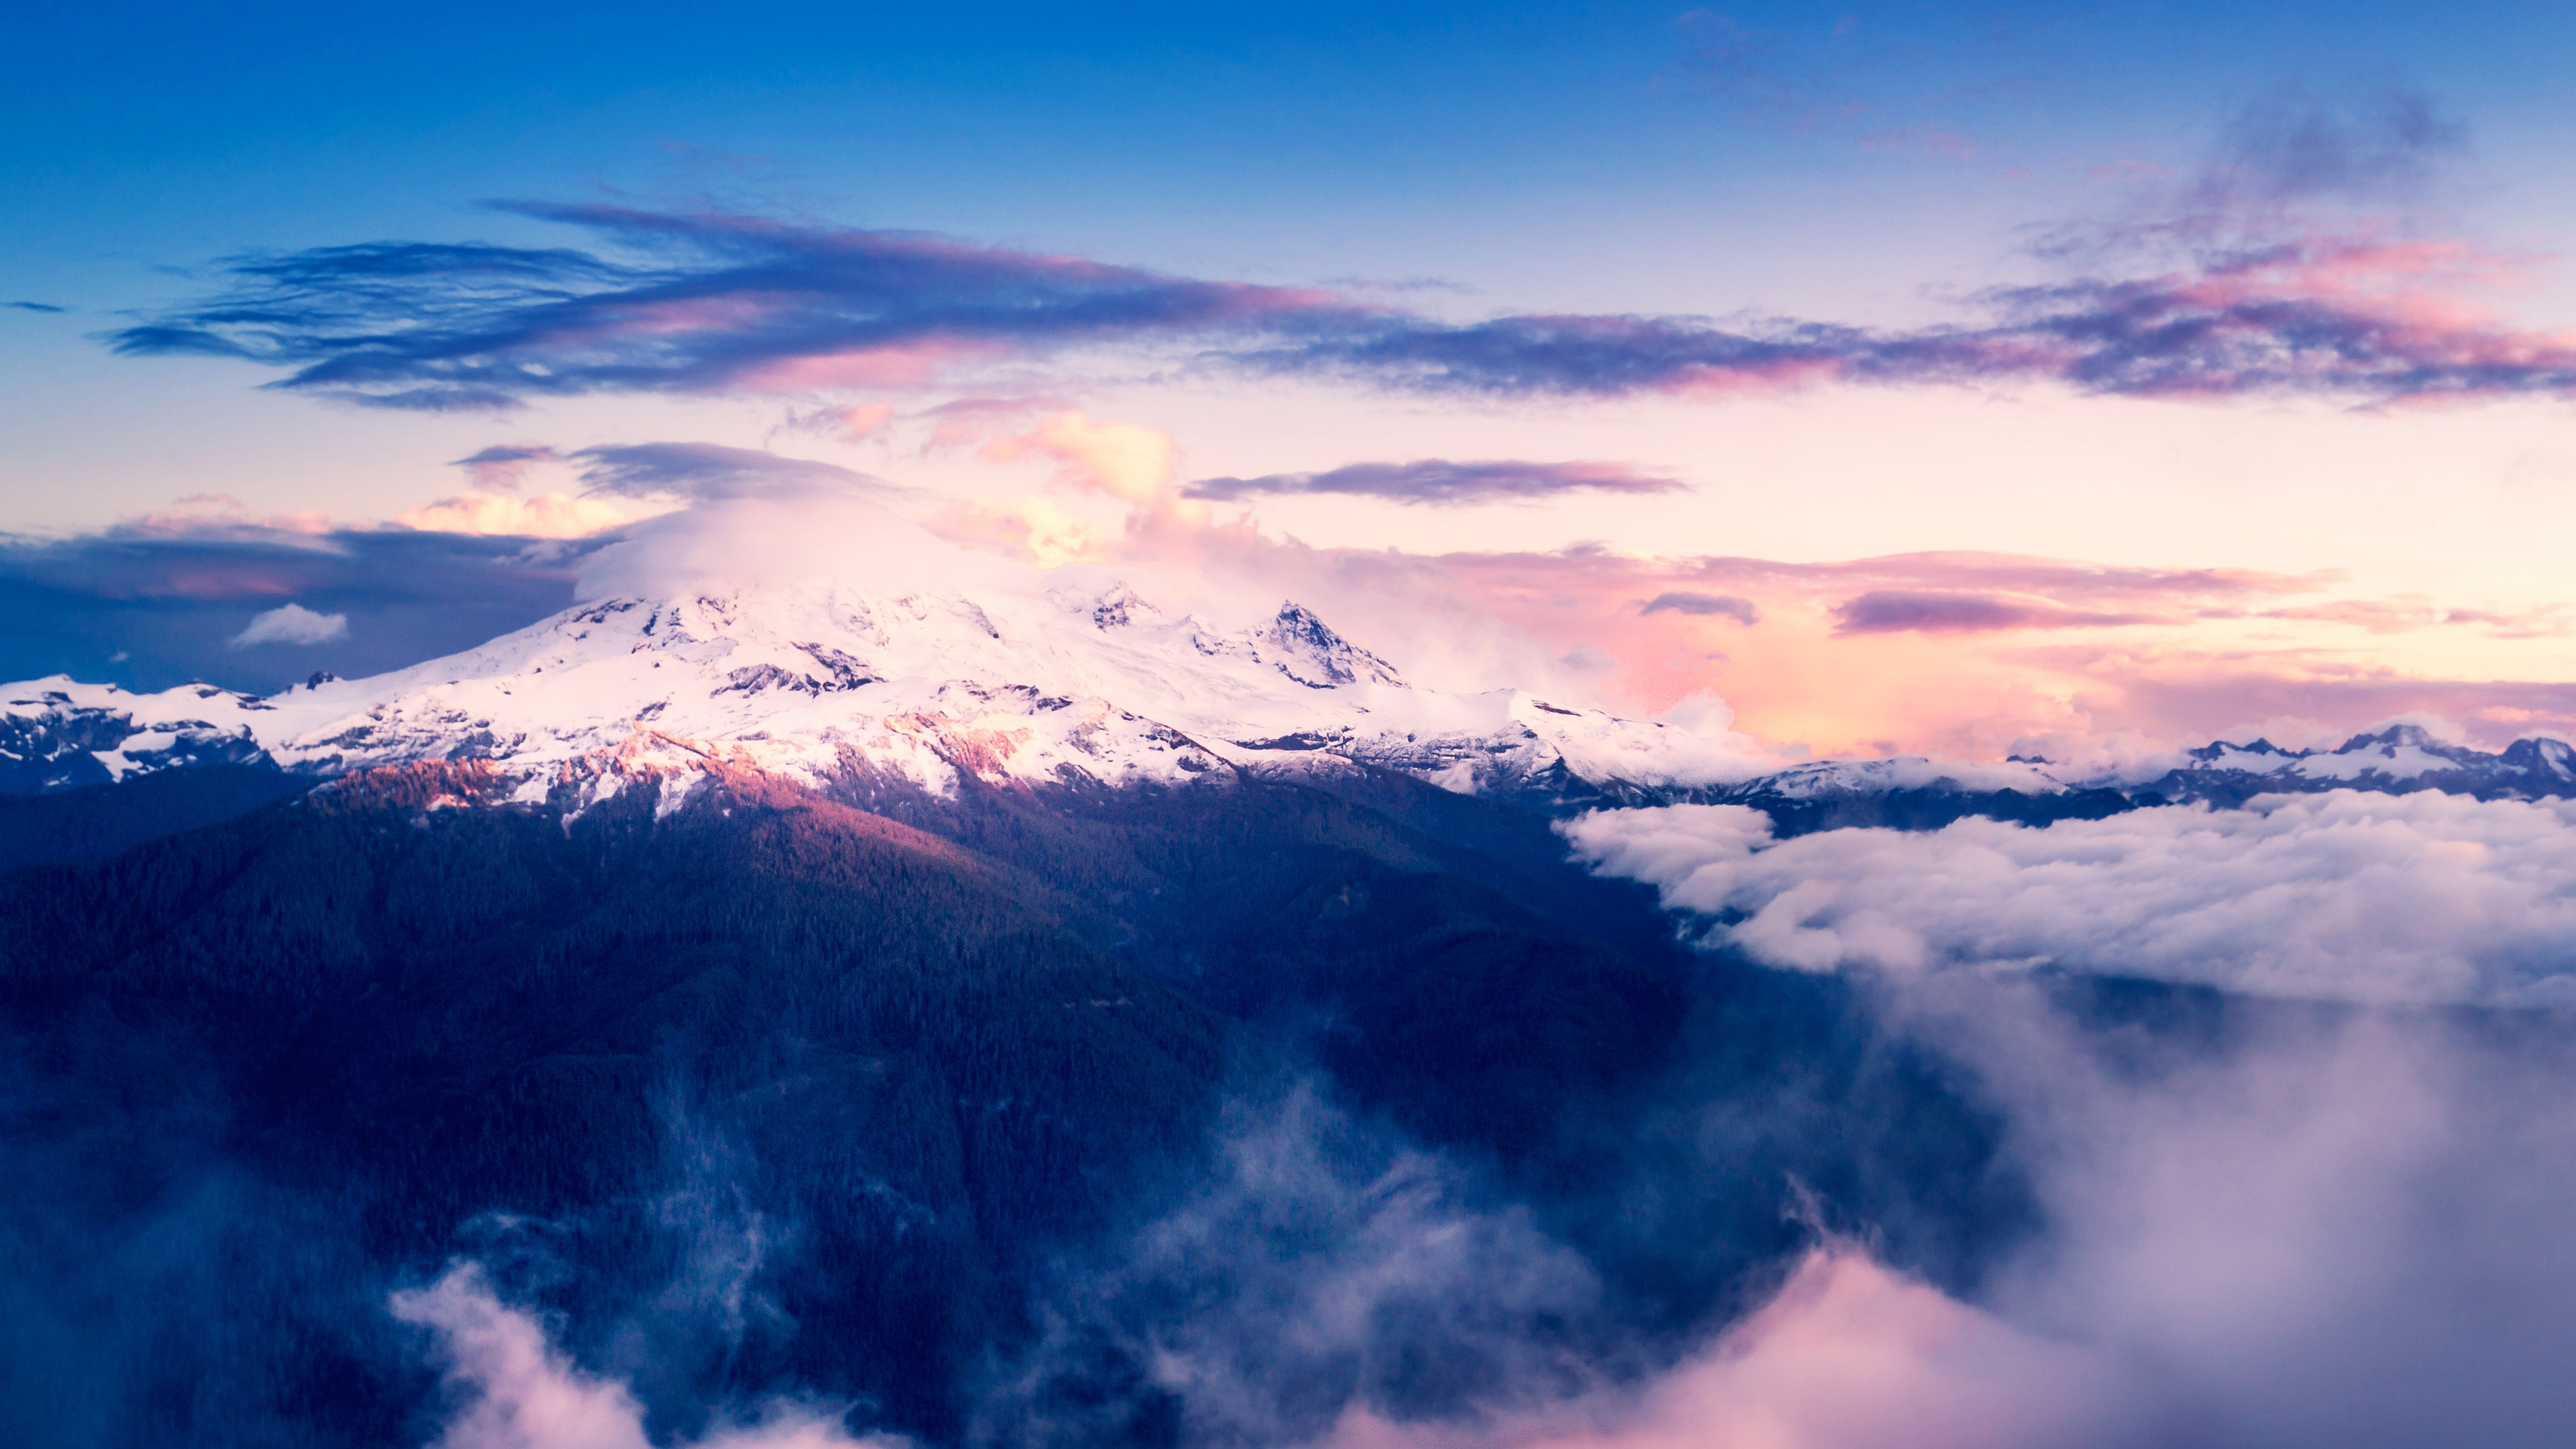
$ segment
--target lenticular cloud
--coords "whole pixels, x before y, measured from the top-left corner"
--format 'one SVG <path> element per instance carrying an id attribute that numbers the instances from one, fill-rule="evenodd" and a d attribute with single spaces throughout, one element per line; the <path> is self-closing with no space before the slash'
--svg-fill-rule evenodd
<path id="1" fill-rule="evenodd" d="M 1713 918 L 1706 937 L 1778 968 L 1914 973 L 1955 967 L 2054 968 L 2194 983 L 2251 993 L 2379 1003 L 2576 1004 L 2576 802 L 2483 801 L 2432 792 L 2401 796 L 2341 792 L 2257 801 L 2246 811 L 2169 807 L 2035 828 L 1975 818 L 1929 833 L 1842 829 L 1775 843 L 1766 816 L 1739 806 L 1686 806 L 1593 813 L 1564 827 L 1579 857 L 1597 870 L 1657 885 L 1667 907 Z"/>

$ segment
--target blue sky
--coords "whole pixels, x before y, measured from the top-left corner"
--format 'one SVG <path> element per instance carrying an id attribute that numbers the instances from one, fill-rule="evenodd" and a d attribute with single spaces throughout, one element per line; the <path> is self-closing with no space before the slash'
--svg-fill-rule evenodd
<path id="1" fill-rule="evenodd" d="M 2285 83 L 2331 91 L 2396 81 L 2423 88 L 2476 127 L 2498 213 L 2541 222 L 2565 171 L 2550 155 L 2570 108 L 2559 69 L 2576 22 L 2556 7 L 2102 5 L 2059 10 L 1950 7 L 1536 7 L 1482 10 L 1315 6 L 1265 13 L 1235 7 L 979 8 L 969 16 L 904 7 L 463 7 L 399 19 L 334 7 L 57 7 L 19 22 L 1 112 L 16 140 L 0 166 L 17 204 L 0 230 L 17 284 L 99 308 L 148 295 L 151 266 L 188 266 L 229 251 L 392 235 L 508 235 L 469 206 L 482 197 L 690 196 L 1084 252 L 1181 270 L 1286 280 L 1379 272 L 1507 289 L 1514 304 L 1708 310 L 1865 299 L 1873 283 L 1844 269 L 1927 250 L 1936 269 L 1987 260 L 2012 225 L 2057 214 L 2083 198 L 2089 168 L 2123 160 L 2187 167 L 2230 113 Z M 1619 265 L 1570 265 L 1567 247 L 1602 249 Z M 1975 145 L 1973 159 L 1940 150 L 1939 132 Z"/>
<path id="2" fill-rule="evenodd" d="M 1578 481 L 1438 500 L 1306 487 L 1225 496 L 1279 542 L 1421 553 L 1545 551 L 1586 539 L 1637 555 L 1826 562 L 1942 551 L 2335 579 L 2341 613 L 2220 639 L 2243 621 L 2198 622 L 2155 647 L 2198 657 L 2294 657 L 2303 677 L 2549 682 L 2576 670 L 2576 643 L 2547 629 L 2576 458 L 2567 423 L 2572 98 L 2559 59 L 2576 51 L 2576 12 L 2554 7 L 2105 5 L 2074 7 L 981 8 L 460 6 L 405 16 L 317 6 L 60 8 L 22 21 L 0 72 L 3 300 L 0 316 L 0 526 L 53 549 L 27 577 L 77 581 L 89 538 L 263 533 L 273 545 L 387 526 L 531 527 L 528 500 L 561 493 L 552 532 L 612 516 L 579 459 L 646 441 L 752 449 L 886 476 L 1004 529 L 995 547 L 1134 547 L 1156 468 L 1176 499 L 1194 479 L 1497 477 Z M 1070 342 L 940 322 L 966 293 L 909 294 L 903 363 L 820 360 L 777 322 L 688 325 L 719 367 L 678 383 L 519 386 L 494 410 L 381 407 L 429 373 L 363 392 L 282 385 L 358 294 L 344 247 L 480 243 L 683 283 L 740 306 L 705 219 L 772 226 L 825 250 L 918 230 L 950 239 L 1006 289 L 1092 266 L 1263 301 L 1257 323 L 1120 324 Z M 240 353 L 241 258 L 294 258 L 316 282 L 290 327 Z M 168 652 L 168 669 L 286 678 L 333 648 L 373 665 L 430 644 L 363 630 L 310 654 Z M 642 233 L 492 207 L 493 200 L 695 219 L 691 258 L 636 249 Z M 1738 651 L 1702 682 L 1791 722 L 1801 669 L 1754 670 Z M 395 305 L 424 328 L 461 327 L 475 282 L 445 273 Z M 69 668 L 112 643 L 111 609 L 20 653 Z M 561 347 L 510 354 L 520 377 L 597 379 Z M 1690 683 L 1662 666 L 1605 689 L 1646 705 Z M 453 466 L 496 445 L 541 450 L 508 475 Z M 1602 466 L 1677 485 L 1627 493 L 1580 484 Z M 1565 626 L 1552 647 L 1618 649 L 1599 623 Z M 2309 692 L 2279 707 L 2333 721 L 2359 709 Z M 2036 641 L 2002 629 L 1971 641 L 1991 663 Z M 1860 649 L 1779 627 L 1783 651 Z M 2177 338 L 2227 306 L 2224 344 Z M 1957 616 L 2036 618 L 2022 603 Z"/>

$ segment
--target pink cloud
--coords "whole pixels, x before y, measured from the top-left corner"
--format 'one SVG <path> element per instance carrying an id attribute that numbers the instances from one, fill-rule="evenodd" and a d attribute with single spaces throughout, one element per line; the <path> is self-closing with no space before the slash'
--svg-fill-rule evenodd
<path id="1" fill-rule="evenodd" d="M 1007 355 L 1007 350 L 998 344 L 951 337 L 935 337 L 901 345 L 860 349 L 826 354 L 783 358 L 754 369 L 727 383 L 765 392 L 805 392 L 838 389 L 914 389 L 933 386 L 951 372 Z"/>
<path id="2" fill-rule="evenodd" d="M 432 532 L 559 539 L 587 536 L 634 521 L 630 512 L 602 500 L 554 493 L 524 499 L 490 494 L 467 493 L 399 512 L 394 521 L 403 527 Z"/>
<path id="3" fill-rule="evenodd" d="M 1168 433 L 1135 423 L 1096 423 L 1078 409 L 1047 416 L 1028 434 L 1004 434 L 988 441 L 978 454 L 989 461 L 1008 463 L 1028 457 L 1044 457 L 1058 462 L 1056 481 L 1067 486 L 1105 493 L 1135 505 L 1153 502 L 1177 481 L 1179 451 Z"/>

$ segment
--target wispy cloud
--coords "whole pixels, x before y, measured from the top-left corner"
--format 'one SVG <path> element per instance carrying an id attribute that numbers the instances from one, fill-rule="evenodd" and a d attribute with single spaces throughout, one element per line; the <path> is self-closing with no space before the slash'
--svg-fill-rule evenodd
<path id="1" fill-rule="evenodd" d="M 765 451 L 698 442 L 649 442 L 598 446 L 563 455 L 578 466 L 582 480 L 592 492 L 631 497 L 670 496 L 706 500 L 818 489 L 859 492 L 882 496 L 902 491 L 897 486 L 834 463 L 783 456 Z"/>
<path id="2" fill-rule="evenodd" d="M 1679 491 L 1687 486 L 1675 479 L 1643 472 L 1627 464 L 1597 462 L 1453 461 L 1430 459 L 1404 463 L 1357 463 L 1322 472 L 1267 475 L 1253 478 L 1219 477 L 1194 481 L 1183 490 L 1187 496 L 1216 502 L 1266 496 L 1327 494 L 1376 497 L 1409 504 L 1467 504 L 1545 499 L 1578 492 L 1649 494 Z"/>
<path id="3" fill-rule="evenodd" d="M 656 212 L 607 206 L 512 203 L 502 209 L 587 229 L 619 251 L 615 258 L 578 250 L 380 242 L 232 259 L 232 289 L 113 334 L 113 346 L 126 353 L 195 353 L 243 358 L 288 370 L 282 386 L 399 408 L 480 409 L 508 407 L 530 397 L 593 393 L 916 385 L 976 359 L 1032 354 L 1075 343 L 1176 337 L 1357 312 L 1322 291 L 1205 281 L 1079 259 L 984 246 L 921 233 L 828 228 L 733 214 Z"/>
<path id="4" fill-rule="evenodd" d="M 2198 186 L 2211 202 L 2331 200 L 2372 203 L 2418 191 L 2432 183 L 2443 166 L 2468 149 L 2468 127 L 2421 92 L 2394 85 L 2343 95 L 2322 95 L 2292 84 L 2249 104 L 2223 129 L 2217 149 Z"/>
<path id="5" fill-rule="evenodd" d="M 495 409 L 538 397 L 607 392 L 804 392 L 925 388 L 1090 345 L 1143 348 L 1189 366 L 1419 393 L 1579 399 L 1668 394 L 1714 398 L 1819 385 L 2062 385 L 2093 393 L 2153 397 L 2308 396 L 2368 403 L 2576 392 L 2576 337 L 2518 329 L 2462 301 L 2532 264 L 2455 241 L 2391 240 L 2363 230 L 2270 237 L 2197 252 L 2151 275 L 2103 275 L 1993 289 L 1973 299 L 1965 321 L 1893 331 L 1786 317 L 1730 326 L 1687 315 L 1510 314 L 1462 324 L 1313 289 L 1206 280 L 906 232 L 829 228 L 740 215 L 521 204 L 515 212 L 590 229 L 614 252 L 386 242 L 233 259 L 231 288 L 111 335 L 120 352 L 230 355 L 284 370 L 279 386 L 391 408 Z M 2307 163 L 2322 172 L 2380 165 L 2365 158 Z"/>
<path id="6" fill-rule="evenodd" d="M 478 487 L 514 490 L 521 485 L 528 471 L 538 463 L 559 459 L 561 455 L 552 446 L 540 444 L 491 445 L 455 462 L 451 465 L 465 469 Z"/>

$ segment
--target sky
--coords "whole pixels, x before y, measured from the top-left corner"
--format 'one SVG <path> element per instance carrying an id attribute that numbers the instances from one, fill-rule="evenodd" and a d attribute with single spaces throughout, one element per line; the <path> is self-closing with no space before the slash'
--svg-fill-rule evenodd
<path id="1" fill-rule="evenodd" d="M 2402 716 L 2485 745 L 2576 726 L 2576 603 L 2560 565 L 2576 484 L 2576 300 L 2562 7 L 2109 4 L 2073 7 L 993 8 L 962 16 L 865 7 L 459 7 L 393 19 L 309 6 L 61 8 L 24 22 L 0 67 L 0 184 L 0 604 L 14 620 L 0 674 L 273 688 L 319 669 L 366 673 L 460 648 L 568 603 L 586 555 L 626 524 L 787 477 L 874 476 L 954 542 L 1036 561 L 1121 564 L 1199 608 L 1266 612 L 1292 593 L 1425 683 L 1547 685 L 1639 715 L 1722 705 L 1784 754 L 2115 755 L 2256 734 L 2308 745 Z M 1473 624 L 1523 646 L 1464 655 L 1441 643 Z"/>

